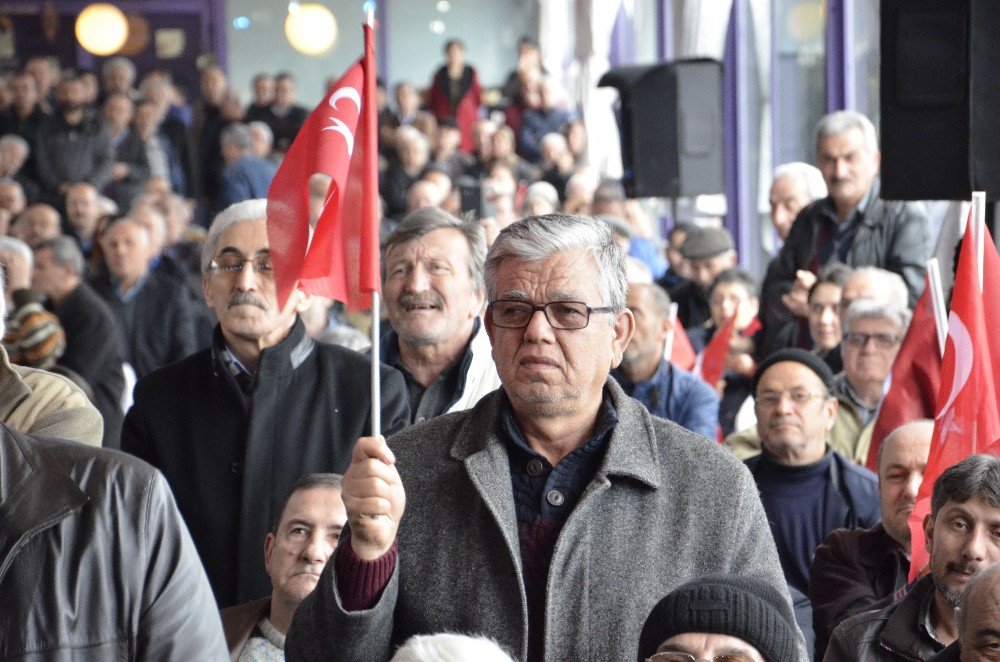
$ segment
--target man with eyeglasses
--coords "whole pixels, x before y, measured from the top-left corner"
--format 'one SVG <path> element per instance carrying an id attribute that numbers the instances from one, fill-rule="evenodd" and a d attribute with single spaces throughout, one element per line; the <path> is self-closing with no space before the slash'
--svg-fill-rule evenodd
<path id="1" fill-rule="evenodd" d="M 267 595 L 272 586 L 259 561 L 259 549 L 291 486 L 304 474 L 319 472 L 343 473 L 349 463 L 355 440 L 371 429 L 370 362 L 364 356 L 344 348 L 316 343 L 308 337 L 298 314 L 310 306 L 311 297 L 296 289 L 282 310 L 278 308 L 266 227 L 266 200 L 260 199 L 234 204 L 214 219 L 202 253 L 204 297 L 219 319 L 211 347 L 139 380 L 123 427 L 122 447 L 164 471 L 204 564 L 220 608 Z M 408 408 L 404 383 L 398 371 L 382 367 L 382 428 L 390 434 L 407 424 Z"/>
<path id="2" fill-rule="evenodd" d="M 793 614 L 777 589 L 768 583 L 752 577 L 720 575 L 701 578 L 685 583 L 660 600 L 649 614 L 643 627 L 638 646 L 638 662 L 784 662 L 796 659 L 797 625 Z"/>
<path id="3" fill-rule="evenodd" d="M 836 421 L 830 436 L 831 447 L 861 465 L 866 464 L 876 414 L 883 395 L 885 381 L 891 369 L 912 316 L 908 309 L 870 300 L 857 300 L 849 305 L 842 317 L 843 335 L 841 345 L 843 371 L 835 377 L 833 391 L 840 403 Z"/>
<path id="4" fill-rule="evenodd" d="M 829 448 L 828 437 L 836 419 L 838 403 L 832 392 L 834 377 L 824 361 L 810 352 L 792 347 L 775 352 L 759 365 L 752 384 L 762 453 L 745 461 L 757 484 L 788 584 L 804 594 L 808 591 L 810 566 L 814 552 L 831 531 L 840 528 L 850 529 L 873 526 L 881 518 L 876 475 Z"/>
<path id="5" fill-rule="evenodd" d="M 626 308 L 625 256 L 603 220 L 554 214 L 526 218 L 503 229 L 490 250 L 484 267 L 488 305 L 485 323 L 503 388 L 481 399 L 472 409 L 442 416 L 384 439 L 360 438 L 343 484 L 350 526 L 312 595 L 302 601 L 286 642 L 286 659 L 385 662 L 395 647 L 414 634 L 453 631 L 489 636 L 523 660 L 622 660 L 632 658 L 643 622 L 658 599 L 684 582 L 709 572 L 757 577 L 780 588 L 784 583 L 765 517 L 750 476 L 734 457 L 704 438 L 667 421 L 652 417 L 641 403 L 626 396 L 608 372 L 619 364 L 634 328 L 633 314 Z M 782 587 L 779 599 L 789 603 Z"/>

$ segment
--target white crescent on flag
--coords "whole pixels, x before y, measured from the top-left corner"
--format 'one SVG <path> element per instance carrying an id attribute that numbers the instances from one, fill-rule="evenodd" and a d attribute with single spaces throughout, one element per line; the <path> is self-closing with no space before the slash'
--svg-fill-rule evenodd
<path id="1" fill-rule="evenodd" d="M 322 131 L 334 131 L 341 134 L 345 138 L 347 145 L 347 154 L 352 156 L 354 143 L 354 136 L 347 127 L 341 120 L 332 117 L 328 118 L 335 124 L 323 128 Z"/>
<path id="2" fill-rule="evenodd" d="M 330 96 L 328 102 L 332 108 L 337 109 L 337 102 L 341 99 L 345 98 L 354 102 L 359 113 L 361 109 L 361 98 L 360 93 L 357 89 L 350 87 L 342 87 L 334 91 Z"/>
<path id="3" fill-rule="evenodd" d="M 974 359 L 974 352 L 971 337 L 967 328 L 959 316 L 953 310 L 949 315 L 949 338 L 953 341 L 955 356 L 955 366 L 950 394 L 946 402 L 936 416 L 937 419 L 947 412 L 966 383 L 971 373 Z"/>

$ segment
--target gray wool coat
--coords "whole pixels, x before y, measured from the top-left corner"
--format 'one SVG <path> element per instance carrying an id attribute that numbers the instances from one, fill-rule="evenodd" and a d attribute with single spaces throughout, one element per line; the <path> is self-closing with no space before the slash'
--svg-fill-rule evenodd
<path id="1" fill-rule="evenodd" d="M 713 572 L 761 576 L 787 594 L 780 564 L 754 481 L 742 463 L 727 449 L 665 420 L 653 418 L 639 402 L 627 396 L 612 378 L 605 385 L 620 416 L 601 466 L 562 529 L 553 553 L 547 587 L 545 661 L 635 660 L 640 630 L 653 604 L 681 583 Z M 412 635 L 447 631 L 484 635 L 495 639 L 518 659 L 527 659 L 527 610 L 508 457 L 504 443 L 494 433 L 499 399 L 496 391 L 467 411 L 446 415 L 401 431 L 389 439 L 407 495 L 406 509 L 398 531 L 399 562 L 377 605 L 366 611 L 344 612 L 337 594 L 334 562 L 328 562 L 316 590 L 299 606 L 286 642 L 286 660 L 387 661 L 396 647 Z"/>

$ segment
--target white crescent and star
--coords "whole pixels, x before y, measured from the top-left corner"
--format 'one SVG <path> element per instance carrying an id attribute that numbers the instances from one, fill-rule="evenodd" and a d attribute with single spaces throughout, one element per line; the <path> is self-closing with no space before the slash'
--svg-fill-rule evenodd
<path id="1" fill-rule="evenodd" d="M 359 91 L 351 87 L 342 87 L 335 90 L 330 96 L 328 102 L 331 108 L 337 110 L 337 102 L 342 99 L 347 99 L 354 102 L 360 114 L 361 99 Z M 344 122 L 334 117 L 329 118 L 333 124 L 322 129 L 324 131 L 334 131 L 342 135 L 345 139 L 347 146 L 347 152 L 349 156 L 353 154 L 354 137 L 353 133 L 349 130 Z"/>
<path id="2" fill-rule="evenodd" d="M 966 384 L 971 373 L 974 360 L 974 352 L 972 340 L 968 330 L 958 314 L 953 311 L 949 313 L 949 338 L 953 341 L 955 357 L 955 365 L 951 389 L 948 399 L 935 418 L 941 418 L 951 407 L 959 393 Z"/>

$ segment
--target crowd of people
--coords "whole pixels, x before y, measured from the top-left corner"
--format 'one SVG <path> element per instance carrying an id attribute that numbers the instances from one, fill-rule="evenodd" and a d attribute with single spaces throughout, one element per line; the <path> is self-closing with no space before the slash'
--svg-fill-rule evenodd
<path id="1" fill-rule="evenodd" d="M 216 64 L 204 67 L 197 98 L 186 98 L 163 70 L 138 73 L 129 59 L 111 57 L 97 74 L 60 68 L 53 58 L 35 57 L 0 81 L 0 257 L 4 278 L 0 379 L 0 659 L 473 660 L 805 661 L 988 660 L 1000 647 L 1000 458 L 974 454 L 937 478 L 924 530 L 930 565 L 911 583 L 911 516 L 928 457 L 934 422 L 911 420 L 881 439 L 872 436 L 885 386 L 922 289 L 933 237 L 922 204 L 880 199 L 876 127 L 859 112 L 832 112 L 816 126 L 816 162 L 776 167 L 770 192 L 771 216 L 779 247 L 762 278 L 743 270 L 731 236 L 718 217 L 679 222 L 661 239 L 660 221 L 588 162 L 586 129 L 542 64 L 537 43 L 524 38 L 499 106 L 485 107 L 483 87 L 459 40 L 450 40 L 425 90 L 408 80 L 380 90 L 379 134 L 384 333 L 378 342 L 382 394 L 372 403 L 366 320 L 298 289 L 279 307 L 266 223 L 268 186 L 310 111 L 298 102 L 293 74 L 257 75 L 248 105 Z M 328 178 L 309 181 L 313 224 L 327 196 Z"/>

